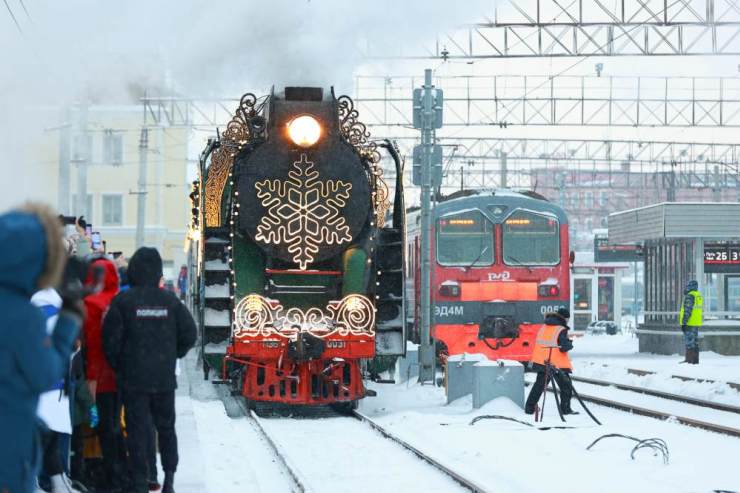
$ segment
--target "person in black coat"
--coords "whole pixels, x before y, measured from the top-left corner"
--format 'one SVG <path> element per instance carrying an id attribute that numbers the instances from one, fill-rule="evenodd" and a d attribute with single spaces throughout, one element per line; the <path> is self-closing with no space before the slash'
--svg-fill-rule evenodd
<path id="1" fill-rule="evenodd" d="M 134 491 L 148 491 L 148 447 L 149 425 L 153 422 L 158 433 L 160 450 L 165 477 L 163 493 L 174 492 L 174 474 L 178 463 L 177 440 L 175 432 L 175 418 L 176 360 L 185 356 L 196 340 L 196 327 L 192 315 L 173 293 L 159 288 L 159 283 L 162 276 L 162 259 L 155 248 L 141 247 L 131 258 L 128 269 L 130 289 L 114 298 L 103 322 L 103 349 L 109 363 L 115 372 L 118 386 L 122 394 L 124 404 Z"/>

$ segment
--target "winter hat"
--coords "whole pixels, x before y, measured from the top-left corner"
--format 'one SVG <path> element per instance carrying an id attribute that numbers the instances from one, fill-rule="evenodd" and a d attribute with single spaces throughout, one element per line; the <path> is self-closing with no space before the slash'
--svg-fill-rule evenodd
<path id="1" fill-rule="evenodd" d="M 571 315 L 569 311 L 566 307 L 561 307 L 557 310 L 557 314 L 564 318 L 565 319 L 569 319 Z"/>

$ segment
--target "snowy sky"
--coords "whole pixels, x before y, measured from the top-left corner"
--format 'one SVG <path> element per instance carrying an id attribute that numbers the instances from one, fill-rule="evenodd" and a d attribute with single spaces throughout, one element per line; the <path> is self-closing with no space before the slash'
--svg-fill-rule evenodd
<path id="1" fill-rule="evenodd" d="M 382 49 L 393 49 L 400 45 L 432 44 L 436 33 L 446 31 L 459 24 L 479 20 L 497 2 L 477 0 L 462 3 L 440 0 L 367 0 L 350 2 L 339 0 L 273 0 L 269 2 L 227 0 L 219 2 L 184 0 L 105 2 L 90 0 L 7 0 L 20 27 L 16 26 L 4 6 L 0 10 L 0 46 L 4 47 L 0 80 L 0 144 L 5 151 L 0 170 L 4 174 L 12 171 L 15 181 L 3 180 L 0 189 L 0 210 L 32 194 L 32 181 L 39 178 L 39 167 L 34 165 L 28 151 L 55 122 L 40 121 L 27 111 L 28 106 L 58 105 L 78 100 L 84 95 L 98 102 L 133 103 L 144 88 L 198 96 L 238 97 L 246 91 L 266 92 L 273 83 L 278 87 L 291 84 L 335 85 L 340 93 L 351 93 L 353 74 L 421 74 L 428 65 L 441 74 L 593 74 L 595 62 L 605 63 L 604 75 L 738 75 L 739 57 L 691 58 L 688 64 L 677 58 L 546 59 L 477 61 L 473 64 L 434 61 L 365 63 L 358 48 L 369 40 Z M 735 132 L 679 129 L 649 130 L 587 130 L 557 128 L 547 130 L 549 136 L 630 137 L 735 141 Z M 532 134 L 527 128 L 508 131 L 512 137 Z M 537 128 L 533 130 L 541 136 L 543 129 Z"/>

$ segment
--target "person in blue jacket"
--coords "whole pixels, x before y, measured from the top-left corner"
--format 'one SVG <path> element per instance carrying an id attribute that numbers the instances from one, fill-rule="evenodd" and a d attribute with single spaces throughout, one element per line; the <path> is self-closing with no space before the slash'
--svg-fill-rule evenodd
<path id="1" fill-rule="evenodd" d="M 0 449 L 0 493 L 29 493 L 34 491 L 40 462 L 40 451 L 38 437 L 37 407 L 40 394 L 53 387 L 66 373 L 70 355 L 82 321 L 83 307 L 80 300 L 63 294 L 62 308 L 53 332 L 48 335 L 44 315 L 40 309 L 31 304 L 30 298 L 37 290 L 58 285 L 66 260 L 61 227 L 58 217 L 47 207 L 29 203 L 22 208 L 0 215 L 0 435 L 2 442 Z"/>

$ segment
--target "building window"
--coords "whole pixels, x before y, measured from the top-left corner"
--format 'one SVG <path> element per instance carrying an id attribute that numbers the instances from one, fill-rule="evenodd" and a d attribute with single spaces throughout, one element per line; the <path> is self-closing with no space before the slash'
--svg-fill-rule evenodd
<path id="1" fill-rule="evenodd" d="M 584 207 L 588 209 L 592 208 L 593 206 L 593 192 L 589 191 L 587 191 L 586 193 L 585 191 L 584 202 Z"/>
<path id="2" fill-rule="evenodd" d="M 571 192 L 570 197 L 570 207 L 573 209 L 577 209 L 579 206 L 579 192 Z"/>
<path id="3" fill-rule="evenodd" d="M 608 204 L 608 194 L 605 190 L 600 192 L 599 201 L 599 205 L 602 207 L 606 207 Z"/>
<path id="4" fill-rule="evenodd" d="M 83 215 L 87 223 L 93 223 L 93 194 L 87 194 L 87 198 L 85 206 L 85 210 L 81 210 L 78 206 L 78 199 L 77 194 L 73 194 L 72 197 L 71 209 L 74 215 L 78 217 Z"/>
<path id="5" fill-rule="evenodd" d="M 121 226 L 123 223 L 122 219 L 123 207 L 123 197 L 119 194 L 102 195 L 102 205 L 103 225 L 108 226 Z"/>
<path id="6" fill-rule="evenodd" d="M 72 160 L 78 162 L 91 159 L 92 143 L 92 135 L 88 134 L 86 135 L 80 134 L 74 137 L 73 141 Z"/>
<path id="7" fill-rule="evenodd" d="M 585 221 L 585 228 L 588 233 L 591 233 L 593 230 L 593 219 L 591 218 L 587 218 Z"/>
<path id="8" fill-rule="evenodd" d="M 111 129 L 107 129 L 104 131 L 103 144 L 103 161 L 105 164 L 116 165 L 121 165 L 123 161 L 123 136 L 122 134 Z"/>

